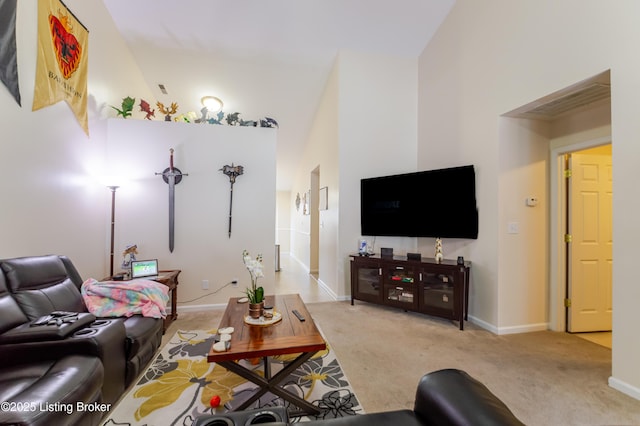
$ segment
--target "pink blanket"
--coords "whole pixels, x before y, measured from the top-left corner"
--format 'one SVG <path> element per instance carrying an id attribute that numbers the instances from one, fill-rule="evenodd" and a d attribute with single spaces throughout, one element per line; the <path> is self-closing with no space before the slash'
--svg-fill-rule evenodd
<path id="1" fill-rule="evenodd" d="M 136 314 L 140 314 L 146 317 L 161 318 L 166 318 L 166 305 L 169 299 L 168 292 L 168 287 L 155 281 L 139 279 L 130 281 L 113 281 L 99 282 L 91 277 L 82 284 L 81 291 L 85 304 L 90 312 L 98 317 L 129 317 Z"/>

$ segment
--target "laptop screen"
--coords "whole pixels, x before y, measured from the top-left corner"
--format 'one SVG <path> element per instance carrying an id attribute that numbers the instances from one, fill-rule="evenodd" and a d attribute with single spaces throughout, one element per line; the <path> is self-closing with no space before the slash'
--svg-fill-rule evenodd
<path id="1" fill-rule="evenodd" d="M 158 263 L 157 259 L 153 259 L 149 260 L 137 260 L 131 262 L 131 279 L 149 277 L 158 275 Z"/>

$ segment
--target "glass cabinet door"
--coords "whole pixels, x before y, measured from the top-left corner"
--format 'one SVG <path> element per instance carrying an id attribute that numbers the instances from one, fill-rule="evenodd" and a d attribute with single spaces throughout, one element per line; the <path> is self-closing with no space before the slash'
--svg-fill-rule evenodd
<path id="1" fill-rule="evenodd" d="M 362 266 L 358 268 L 357 275 L 357 292 L 362 295 L 363 294 L 374 296 L 380 296 L 380 278 L 379 267 L 374 267 Z"/>
<path id="2" fill-rule="evenodd" d="M 407 309 L 413 309 L 417 306 L 418 296 L 416 283 L 417 282 L 415 269 L 411 267 L 397 266 L 389 266 L 383 269 L 385 295 L 385 303 Z"/>
<path id="3" fill-rule="evenodd" d="M 391 267 L 385 268 L 385 285 L 399 285 L 401 286 L 414 284 L 416 281 L 415 272 L 413 268 L 406 268 L 402 266 L 395 267 Z"/>
<path id="4" fill-rule="evenodd" d="M 444 316 L 453 318 L 456 313 L 456 308 L 454 292 L 455 291 L 454 278 L 453 274 L 447 273 L 440 273 L 422 272 L 422 289 L 420 303 L 420 309 L 425 312 L 430 312 L 437 313 Z"/>
<path id="5" fill-rule="evenodd" d="M 417 300 L 417 296 L 416 287 L 407 285 L 408 286 L 385 286 L 385 292 L 386 302 L 391 305 L 402 307 L 406 309 L 412 309 L 416 304 Z"/>

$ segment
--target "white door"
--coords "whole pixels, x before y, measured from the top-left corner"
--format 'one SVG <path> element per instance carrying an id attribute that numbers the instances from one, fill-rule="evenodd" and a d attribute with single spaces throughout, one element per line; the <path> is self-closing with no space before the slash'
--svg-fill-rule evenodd
<path id="1" fill-rule="evenodd" d="M 568 187 L 569 195 L 569 204 L 568 229 L 572 239 L 569 244 L 568 291 L 569 305 L 567 323 L 569 332 L 609 331 L 612 327 L 612 163 L 610 155 L 597 155 L 573 153 L 570 157 L 571 176 Z"/>

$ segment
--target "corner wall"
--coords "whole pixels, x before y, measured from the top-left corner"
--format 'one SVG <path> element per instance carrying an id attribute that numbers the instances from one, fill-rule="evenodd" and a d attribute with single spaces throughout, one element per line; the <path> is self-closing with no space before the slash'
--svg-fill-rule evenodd
<path id="1" fill-rule="evenodd" d="M 614 325 L 611 385 L 640 399 L 640 371 L 637 367 L 640 351 L 635 324 L 640 288 L 636 283 L 637 242 L 640 237 L 637 215 L 640 205 L 634 186 L 638 176 L 637 159 L 640 155 L 640 146 L 636 143 L 640 128 L 634 112 L 640 110 L 640 59 L 633 49 L 640 43 L 640 32 L 634 20 L 640 13 L 640 3 L 625 1 L 605 4 L 595 0 L 536 1 L 520 2 L 458 0 L 447 18 L 420 58 L 419 167 L 464 161 L 476 163 L 480 222 L 479 239 L 465 247 L 466 258 L 473 261 L 470 315 L 499 329 L 521 325 L 522 317 L 509 305 L 522 303 L 518 296 L 500 292 L 502 288 L 523 278 L 513 272 L 510 265 L 525 264 L 534 252 L 524 240 L 518 250 L 504 244 L 507 230 L 503 201 L 512 200 L 501 156 L 507 154 L 506 162 L 515 164 L 524 153 L 513 154 L 503 149 L 499 121 L 502 114 L 607 70 L 611 70 L 612 99 L 611 110 L 614 174 L 614 264 L 613 268 L 614 290 Z M 539 154 L 536 150 L 529 155 L 533 161 Z M 526 152 L 532 146 L 526 145 L 521 148 Z"/>

